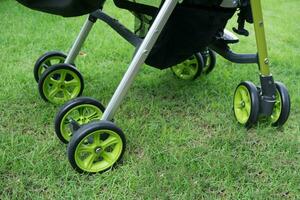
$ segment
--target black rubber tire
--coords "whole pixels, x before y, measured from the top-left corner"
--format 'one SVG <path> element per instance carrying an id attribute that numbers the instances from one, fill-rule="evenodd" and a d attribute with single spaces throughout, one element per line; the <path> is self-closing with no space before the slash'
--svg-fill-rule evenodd
<path id="1" fill-rule="evenodd" d="M 69 64 L 58 64 L 50 67 L 44 72 L 40 78 L 38 83 L 38 87 L 39 93 L 41 97 L 44 101 L 49 102 L 49 98 L 48 100 L 44 93 L 43 88 L 44 81 L 46 80 L 47 76 L 51 74 L 53 72 L 57 70 L 62 69 L 69 70 L 73 72 L 77 75 L 80 80 L 80 86 L 81 84 L 80 90 L 77 96 L 81 96 L 84 88 L 84 81 L 83 77 L 79 71 L 73 66 Z"/>
<path id="2" fill-rule="evenodd" d="M 283 83 L 279 82 L 275 82 L 275 84 L 276 88 L 280 95 L 282 106 L 282 107 L 279 119 L 275 122 L 272 125 L 272 126 L 279 127 L 283 126 L 285 124 L 289 117 L 290 113 L 291 104 L 290 97 L 288 91 L 286 87 Z"/>
<path id="3" fill-rule="evenodd" d="M 208 48 L 207 50 L 201 53 L 203 58 L 204 65 L 203 66 L 203 72 L 204 74 L 208 74 L 215 68 L 216 62 L 216 53 L 212 50 Z"/>
<path id="4" fill-rule="evenodd" d="M 104 114 L 105 108 L 98 100 L 88 97 L 78 97 L 64 104 L 60 109 L 55 118 L 54 123 L 55 127 L 55 132 L 60 141 L 66 144 L 69 143 L 69 140 L 66 140 L 61 131 L 61 126 L 62 120 L 69 111 L 77 106 L 81 105 L 85 105 L 87 104 L 95 106 Z"/>
<path id="5" fill-rule="evenodd" d="M 196 75 L 194 76 L 193 80 L 197 79 L 201 75 L 203 71 L 204 63 L 203 57 L 201 53 L 196 53 L 195 56 L 198 62 L 199 70 L 198 70 Z"/>
<path id="6" fill-rule="evenodd" d="M 119 128 L 113 123 L 109 121 L 99 121 L 101 122 L 96 122 L 90 123 L 84 126 L 83 126 L 74 133 L 74 135 L 68 145 L 67 149 L 68 159 L 71 165 L 77 172 L 82 173 L 87 173 L 91 174 L 98 173 L 102 173 L 106 171 L 116 167 L 117 164 L 121 161 L 125 151 L 126 147 L 126 139 L 124 134 L 122 130 Z M 87 135 L 95 131 L 99 130 L 103 130 L 103 129 L 107 130 L 111 130 L 119 135 L 121 139 L 123 144 L 123 148 L 121 153 L 118 159 L 112 166 L 112 167 L 102 171 L 94 172 L 89 172 L 85 171 L 78 166 L 75 160 L 75 152 L 78 145 Z"/>
<path id="7" fill-rule="evenodd" d="M 250 115 L 246 123 L 242 125 L 249 129 L 250 128 L 257 123 L 259 116 L 259 110 L 260 106 L 259 99 L 259 93 L 257 88 L 254 83 L 253 83 L 249 81 L 243 81 L 245 82 L 241 82 L 237 87 L 235 91 L 234 96 L 234 98 L 237 91 L 237 89 L 241 86 L 245 86 L 247 89 L 250 95 L 251 103 L 251 108 Z M 238 119 L 235 113 L 234 111 L 234 113 L 235 117 L 238 122 Z M 234 102 L 233 105 L 235 105 Z"/>
<path id="8" fill-rule="evenodd" d="M 48 59 L 52 57 L 61 57 L 65 59 L 66 59 L 67 55 L 61 52 L 57 51 L 51 51 L 47 52 L 38 58 L 34 66 L 33 72 L 35 80 L 37 81 L 35 82 L 38 82 L 40 77 L 39 73 L 40 67 L 44 67 L 41 65 Z M 48 66 L 47 67 L 46 69 L 51 66 L 52 65 Z"/>

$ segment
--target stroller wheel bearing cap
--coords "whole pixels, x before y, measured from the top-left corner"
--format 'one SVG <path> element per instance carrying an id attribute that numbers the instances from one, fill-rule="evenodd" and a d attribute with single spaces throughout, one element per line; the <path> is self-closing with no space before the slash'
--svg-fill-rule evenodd
<path id="1" fill-rule="evenodd" d="M 257 122 L 259 114 L 259 97 L 258 92 L 256 87 L 253 83 L 246 81 L 248 82 L 244 82 L 240 83 L 236 89 L 234 96 L 234 113 L 236 118 L 239 123 L 244 125 L 249 128 L 250 127 Z"/>
<path id="2" fill-rule="evenodd" d="M 81 95 L 84 87 L 83 78 L 79 71 L 71 65 L 67 64 L 58 64 L 48 68 L 42 75 L 39 81 L 38 85 L 40 94 L 43 99 L 52 103 L 57 104 L 61 104 L 69 100 Z"/>
<path id="3" fill-rule="evenodd" d="M 290 110 L 290 99 L 287 88 L 286 89 L 285 85 L 279 82 L 276 82 L 275 84 L 276 88 L 275 103 L 273 110 L 273 112 L 270 118 L 273 126 L 282 126 L 287 120 L 289 116 Z"/>
<path id="4" fill-rule="evenodd" d="M 171 69 L 176 76 L 181 79 L 186 80 L 193 80 L 200 76 L 202 72 L 203 68 L 203 59 L 201 54 L 199 53 L 197 53 L 187 60 L 179 64 L 172 67 L 171 68 Z"/>
<path id="5" fill-rule="evenodd" d="M 36 62 L 34 66 L 34 70 L 33 71 L 35 80 L 38 82 L 40 77 L 45 70 L 51 66 L 55 65 L 56 64 L 64 63 L 65 60 L 67 56 L 64 53 L 56 51 L 51 51 L 42 55 Z"/>
<path id="6" fill-rule="evenodd" d="M 94 122 L 86 125 L 77 130 L 70 142 L 67 149 L 69 161 L 72 167 L 79 172 L 94 173 L 103 172 L 108 170 L 114 167 L 121 159 L 124 153 L 126 145 L 126 140 L 122 130 L 115 126 L 112 122 L 104 121 Z"/>
<path id="7" fill-rule="evenodd" d="M 86 97 L 79 97 L 77 98 L 72 100 L 63 105 L 59 112 L 58 112 L 56 117 L 55 120 L 55 130 L 56 134 L 60 140 L 64 143 L 68 143 L 73 135 L 73 131 L 71 127 L 71 123 L 77 123 L 75 124 L 79 126 L 86 124 L 95 120 L 100 120 L 105 109 L 103 105 L 98 101 L 92 98 Z"/>

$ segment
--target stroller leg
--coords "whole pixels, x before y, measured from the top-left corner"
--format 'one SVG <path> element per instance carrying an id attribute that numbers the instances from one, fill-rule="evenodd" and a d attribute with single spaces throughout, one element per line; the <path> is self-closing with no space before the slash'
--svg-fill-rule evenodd
<path id="1" fill-rule="evenodd" d="M 65 63 L 69 64 L 73 64 L 82 46 L 86 39 L 94 24 L 96 20 L 96 19 L 92 18 L 94 17 L 89 16 L 89 17 L 84 24 L 84 25 L 81 30 L 77 38 L 69 52 L 67 57 L 65 61 Z"/>
<path id="2" fill-rule="evenodd" d="M 276 86 L 275 85 L 273 77 L 270 71 L 269 64 L 269 60 L 267 50 L 267 45 L 265 36 L 263 16 L 262 12 L 261 1 L 259 0 L 251 0 L 251 4 L 253 17 L 256 40 L 258 52 L 258 58 L 260 74 L 261 86 L 261 90 L 260 111 L 262 115 L 266 116 L 270 116 L 272 113 L 275 101 Z"/>
<path id="3" fill-rule="evenodd" d="M 262 10 L 261 4 L 260 0 L 251 0 L 252 11 L 254 20 L 254 24 L 256 40 L 258 50 L 259 58 L 259 63 L 260 71 L 263 76 L 269 76 L 271 75 L 269 67 L 269 60 L 267 50 L 267 45 L 265 37 L 264 24 Z"/>
<path id="4" fill-rule="evenodd" d="M 159 12 L 150 29 L 135 55 L 128 69 L 119 85 L 107 107 L 102 117 L 102 120 L 110 120 L 114 117 L 115 112 L 120 105 L 125 95 L 130 87 L 140 68 L 145 61 L 149 53 L 153 47 L 169 17 L 173 11 L 178 1 L 179 0 L 165 0 L 162 7 Z"/>

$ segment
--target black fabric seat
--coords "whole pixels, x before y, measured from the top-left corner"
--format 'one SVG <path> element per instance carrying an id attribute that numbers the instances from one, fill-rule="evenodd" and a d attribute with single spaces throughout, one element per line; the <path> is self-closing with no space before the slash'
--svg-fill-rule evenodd
<path id="1" fill-rule="evenodd" d="M 103 7 L 105 0 L 17 0 L 17 1 L 25 6 L 34 10 L 62 16 L 67 17 L 82 16 L 80 15 L 88 14 L 98 9 Z"/>

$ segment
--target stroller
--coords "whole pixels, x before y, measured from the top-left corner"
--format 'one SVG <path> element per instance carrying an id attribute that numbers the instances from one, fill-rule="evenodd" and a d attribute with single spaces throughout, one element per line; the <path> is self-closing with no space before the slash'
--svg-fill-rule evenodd
<path id="1" fill-rule="evenodd" d="M 39 58 L 34 67 L 34 77 L 38 83 L 39 93 L 44 100 L 54 103 L 61 103 L 66 102 L 60 109 L 55 118 L 55 131 L 59 139 L 64 143 L 68 143 L 68 158 L 72 167 L 79 172 L 93 173 L 106 171 L 113 167 L 122 159 L 126 146 L 125 134 L 113 122 L 114 115 L 143 63 L 159 69 L 170 68 L 179 79 L 194 79 L 203 74 L 207 74 L 212 71 L 216 63 L 216 57 L 215 52 L 231 62 L 238 63 L 257 63 L 259 67 L 261 85 L 257 86 L 248 81 L 242 82 L 238 85 L 234 93 L 233 106 L 234 114 L 238 122 L 248 128 L 257 122 L 260 116 L 267 117 L 273 126 L 281 126 L 287 121 L 290 111 L 290 98 L 285 85 L 279 82 L 275 82 L 269 68 L 269 62 L 265 37 L 262 10 L 260 0 L 164 0 L 157 6 L 139 3 L 134 0 L 114 0 L 115 5 L 120 8 L 129 10 L 135 17 L 135 30 L 131 31 L 116 20 L 102 11 L 106 0 L 16 0 L 22 4 L 33 9 L 67 17 L 89 14 L 87 19 L 71 49 L 67 55 L 60 52 L 48 52 Z M 98 100 L 88 97 L 79 97 L 82 93 L 84 85 L 83 79 L 74 62 L 80 50 L 90 31 L 97 20 L 105 22 L 126 40 L 136 48 L 133 58 L 127 71 L 106 108 Z M 231 51 L 229 44 L 238 43 L 239 39 L 232 33 L 225 29 L 228 20 L 233 16 L 238 11 L 238 27 L 232 30 L 239 35 L 248 36 L 248 31 L 244 28 L 246 22 L 254 24 L 258 54 L 238 54 Z"/>

